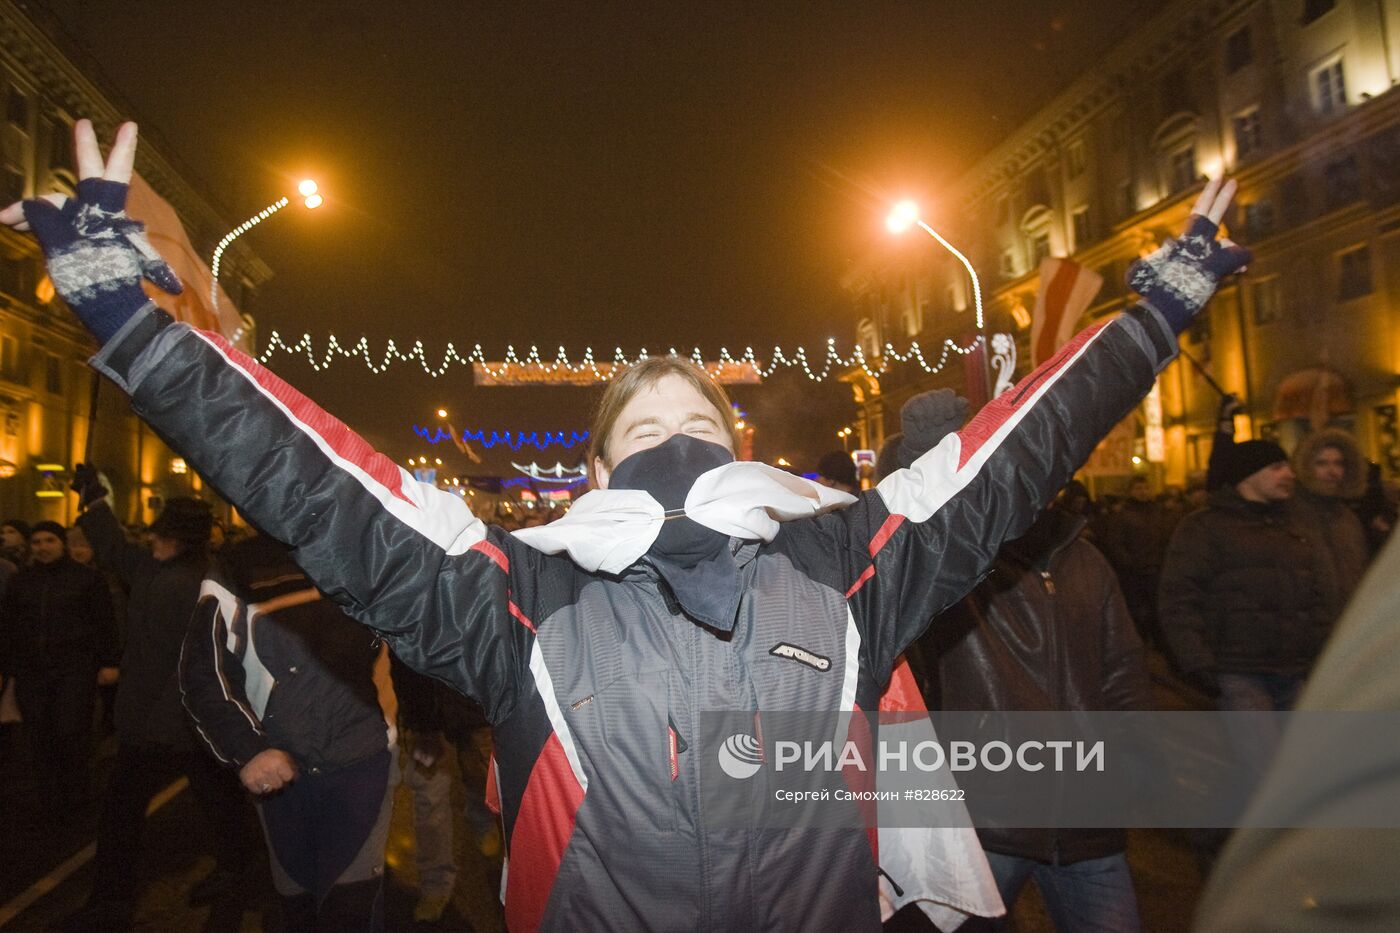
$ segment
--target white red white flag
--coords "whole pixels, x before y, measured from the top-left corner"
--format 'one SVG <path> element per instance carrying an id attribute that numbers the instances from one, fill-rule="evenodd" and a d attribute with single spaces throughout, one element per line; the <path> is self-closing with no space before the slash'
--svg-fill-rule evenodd
<path id="1" fill-rule="evenodd" d="M 1040 285 L 1032 317 L 1031 347 L 1032 351 L 1032 366 L 1038 366 L 1049 358 L 1075 334 L 1078 320 L 1100 290 L 1103 281 L 1101 276 L 1065 258 L 1045 258 L 1039 266 Z"/>

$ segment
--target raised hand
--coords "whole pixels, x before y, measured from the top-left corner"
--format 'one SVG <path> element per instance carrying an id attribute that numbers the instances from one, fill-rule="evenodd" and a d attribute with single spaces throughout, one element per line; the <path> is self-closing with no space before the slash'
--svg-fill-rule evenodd
<path id="1" fill-rule="evenodd" d="M 133 169 L 137 138 L 135 123 L 121 125 L 108 158 L 104 161 L 90 120 L 80 120 L 74 127 L 79 179 L 76 199 L 54 193 L 10 205 L 0 212 L 0 222 L 35 233 L 45 253 L 50 276 L 56 289 L 100 343 L 105 343 L 148 301 L 140 285 L 143 277 L 173 295 L 183 290 L 178 278 L 147 240 L 143 225 L 125 214 L 125 201 Z"/>
<path id="2" fill-rule="evenodd" d="M 1128 285 L 1164 316 L 1177 333 L 1184 330 L 1214 293 L 1221 279 L 1245 268 L 1251 257 L 1250 252 L 1227 239 L 1217 239 L 1219 225 L 1236 191 L 1236 181 L 1211 180 L 1206 186 L 1194 206 L 1185 231 L 1181 237 L 1169 240 L 1148 257 L 1135 261 L 1128 269 Z"/>

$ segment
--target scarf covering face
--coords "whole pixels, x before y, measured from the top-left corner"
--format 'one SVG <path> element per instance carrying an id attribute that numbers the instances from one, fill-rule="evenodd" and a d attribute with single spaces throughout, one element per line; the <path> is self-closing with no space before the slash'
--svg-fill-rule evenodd
<path id="1" fill-rule="evenodd" d="M 612 473 L 608 489 L 593 490 L 581 497 L 564 517 L 547 525 L 513 532 L 523 542 L 545 553 L 566 553 L 585 571 L 617 574 L 644 559 L 662 576 L 686 614 L 706 625 L 725 631 L 732 631 L 742 590 L 738 568 L 729 549 L 729 538 L 772 541 L 782 521 L 815 516 L 851 504 L 856 498 L 758 462 L 736 462 L 725 447 L 686 435 L 675 435 L 656 447 L 628 456 Z"/>

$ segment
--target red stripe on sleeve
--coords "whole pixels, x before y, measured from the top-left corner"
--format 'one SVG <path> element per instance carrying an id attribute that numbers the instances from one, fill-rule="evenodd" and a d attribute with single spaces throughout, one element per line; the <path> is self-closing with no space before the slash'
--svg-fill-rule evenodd
<path id="1" fill-rule="evenodd" d="M 883 548 L 897 529 L 905 520 L 905 515 L 891 514 L 887 518 L 871 541 L 869 547 L 869 552 L 872 558 Z"/>
<path id="2" fill-rule="evenodd" d="M 201 331 L 200 335 L 211 342 L 235 366 L 249 374 L 258 386 L 289 409 L 295 417 L 325 442 L 340 458 L 357 466 L 396 497 L 406 502 L 412 502 L 402 491 L 402 473 L 396 464 L 378 452 L 346 426 L 250 357 L 235 348 L 218 334 Z"/>
<path id="3" fill-rule="evenodd" d="M 517 605 L 512 600 L 508 602 L 508 609 L 511 615 L 524 625 L 532 633 L 537 634 L 536 627 Z"/>
<path id="4" fill-rule="evenodd" d="M 510 840 L 508 881 L 504 908 L 508 929 L 515 932 L 536 930 L 540 925 L 563 857 L 574 829 L 577 811 L 583 800 L 583 791 L 572 771 L 557 735 L 551 734 L 532 770 L 522 798 Z"/>
<path id="5" fill-rule="evenodd" d="M 1101 324 L 1087 328 L 1066 344 L 1052 358 L 1025 377 L 1015 386 L 984 406 L 974 418 L 959 433 L 961 444 L 959 469 L 1017 412 L 1023 402 L 1043 383 L 1064 367 L 1067 361 L 1105 325 Z"/>
<path id="6" fill-rule="evenodd" d="M 509 573 L 509 560 L 503 551 L 488 540 L 484 539 L 471 546 L 470 550 L 478 551 L 489 558 L 504 572 Z"/>

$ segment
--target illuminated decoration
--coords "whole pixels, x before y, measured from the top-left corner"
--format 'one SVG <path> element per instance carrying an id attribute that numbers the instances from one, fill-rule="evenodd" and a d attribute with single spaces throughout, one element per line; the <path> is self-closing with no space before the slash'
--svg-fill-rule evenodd
<path id="1" fill-rule="evenodd" d="M 35 296 L 37 301 L 42 304 L 48 304 L 52 302 L 55 296 L 55 288 L 51 278 L 46 274 L 39 281 L 35 290 Z"/>
<path id="2" fill-rule="evenodd" d="M 616 376 L 620 365 L 623 370 L 632 364 L 605 363 L 578 369 L 540 361 L 511 362 L 508 357 L 506 361 L 473 363 L 474 382 L 477 386 L 490 387 L 530 385 L 567 385 L 590 386 L 602 381 L 607 381 Z M 747 362 L 723 361 L 713 362 L 691 357 L 715 382 L 726 385 L 758 385 L 763 378 L 753 364 Z M 670 355 L 677 356 L 673 349 Z"/>
<path id="3" fill-rule="evenodd" d="M 996 379 L 992 391 L 993 399 L 1013 387 L 1017 354 L 1015 341 L 1010 334 L 996 333 L 991 338 L 990 344 L 992 352 L 990 363 L 991 367 L 996 374 Z"/>
<path id="4" fill-rule="evenodd" d="M 66 466 L 60 463 L 44 462 L 34 464 L 35 469 L 41 472 L 48 473 L 61 473 L 66 471 Z"/>
<path id="5" fill-rule="evenodd" d="M 176 457 L 171 460 L 170 465 L 170 470 L 172 474 L 183 475 L 188 473 L 188 466 L 186 461 L 182 458 Z"/>
<path id="6" fill-rule="evenodd" d="M 548 483 L 573 483 L 580 477 L 587 477 L 587 467 L 583 465 L 576 467 L 565 467 L 558 461 L 552 468 L 543 468 L 532 462 L 528 466 L 519 464 L 512 461 L 511 465 L 517 470 L 535 480 Z"/>
<path id="7" fill-rule="evenodd" d="M 12 462 L 7 460 L 0 460 L 0 479 L 8 479 L 14 477 L 18 471 L 18 466 Z"/>
<path id="8" fill-rule="evenodd" d="M 590 435 L 588 431 L 552 432 L 518 432 L 477 431 L 465 430 L 460 438 L 463 442 L 476 441 L 488 450 L 499 444 L 504 444 L 513 451 L 517 451 L 527 444 L 541 450 L 556 444 L 568 449 L 587 441 Z M 414 424 L 413 431 L 432 445 L 447 441 L 457 442 L 454 436 L 441 428 L 429 429 Z"/>
<path id="9" fill-rule="evenodd" d="M 610 361 L 599 362 L 592 347 L 588 347 L 579 361 L 574 363 L 563 346 L 551 362 L 545 362 L 536 345 L 522 359 L 511 345 L 500 363 L 489 362 L 479 343 L 465 357 L 449 342 L 438 365 L 430 362 L 422 341 L 415 340 L 411 351 L 404 353 L 393 339 L 387 340 L 383 354 L 372 355 L 365 336 L 348 348 L 333 334 L 329 336 L 324 352 L 318 354 L 310 334 L 305 334 L 294 344 L 287 343 L 276 330 L 272 332 L 258 361 L 266 365 L 277 352 L 304 357 L 315 372 L 325 371 L 339 357 L 361 359 L 372 374 L 381 375 L 395 362 L 417 362 L 426 374 L 436 379 L 446 373 L 454 363 L 472 367 L 494 381 L 482 385 L 540 384 L 536 374 L 554 375 L 558 384 L 591 385 L 608 381 L 622 370 L 652 355 L 645 347 L 629 358 L 619 346 Z M 944 341 L 936 363 L 931 364 L 916 340 L 902 354 L 888 341 L 873 366 L 860 345 L 854 346 L 849 357 L 837 352 L 835 338 L 827 340 L 824 357 L 814 365 L 803 345 L 790 353 L 775 345 L 768 363 L 760 362 L 751 346 L 738 358 L 722 346 L 716 362 L 708 363 L 698 347 L 688 356 L 713 376 L 750 369 L 760 378 L 768 378 L 779 369 L 801 367 L 807 378 L 820 383 L 836 372 L 858 366 L 874 379 L 888 371 L 893 363 L 917 362 L 924 372 L 933 374 L 942 370 L 952 355 L 966 356 L 978 348 L 980 337 L 964 348 L 950 338 Z M 509 381 L 516 371 L 532 378 Z M 739 381 L 756 385 L 756 380 L 745 377 Z M 681 356 L 671 348 L 670 356 Z"/>

